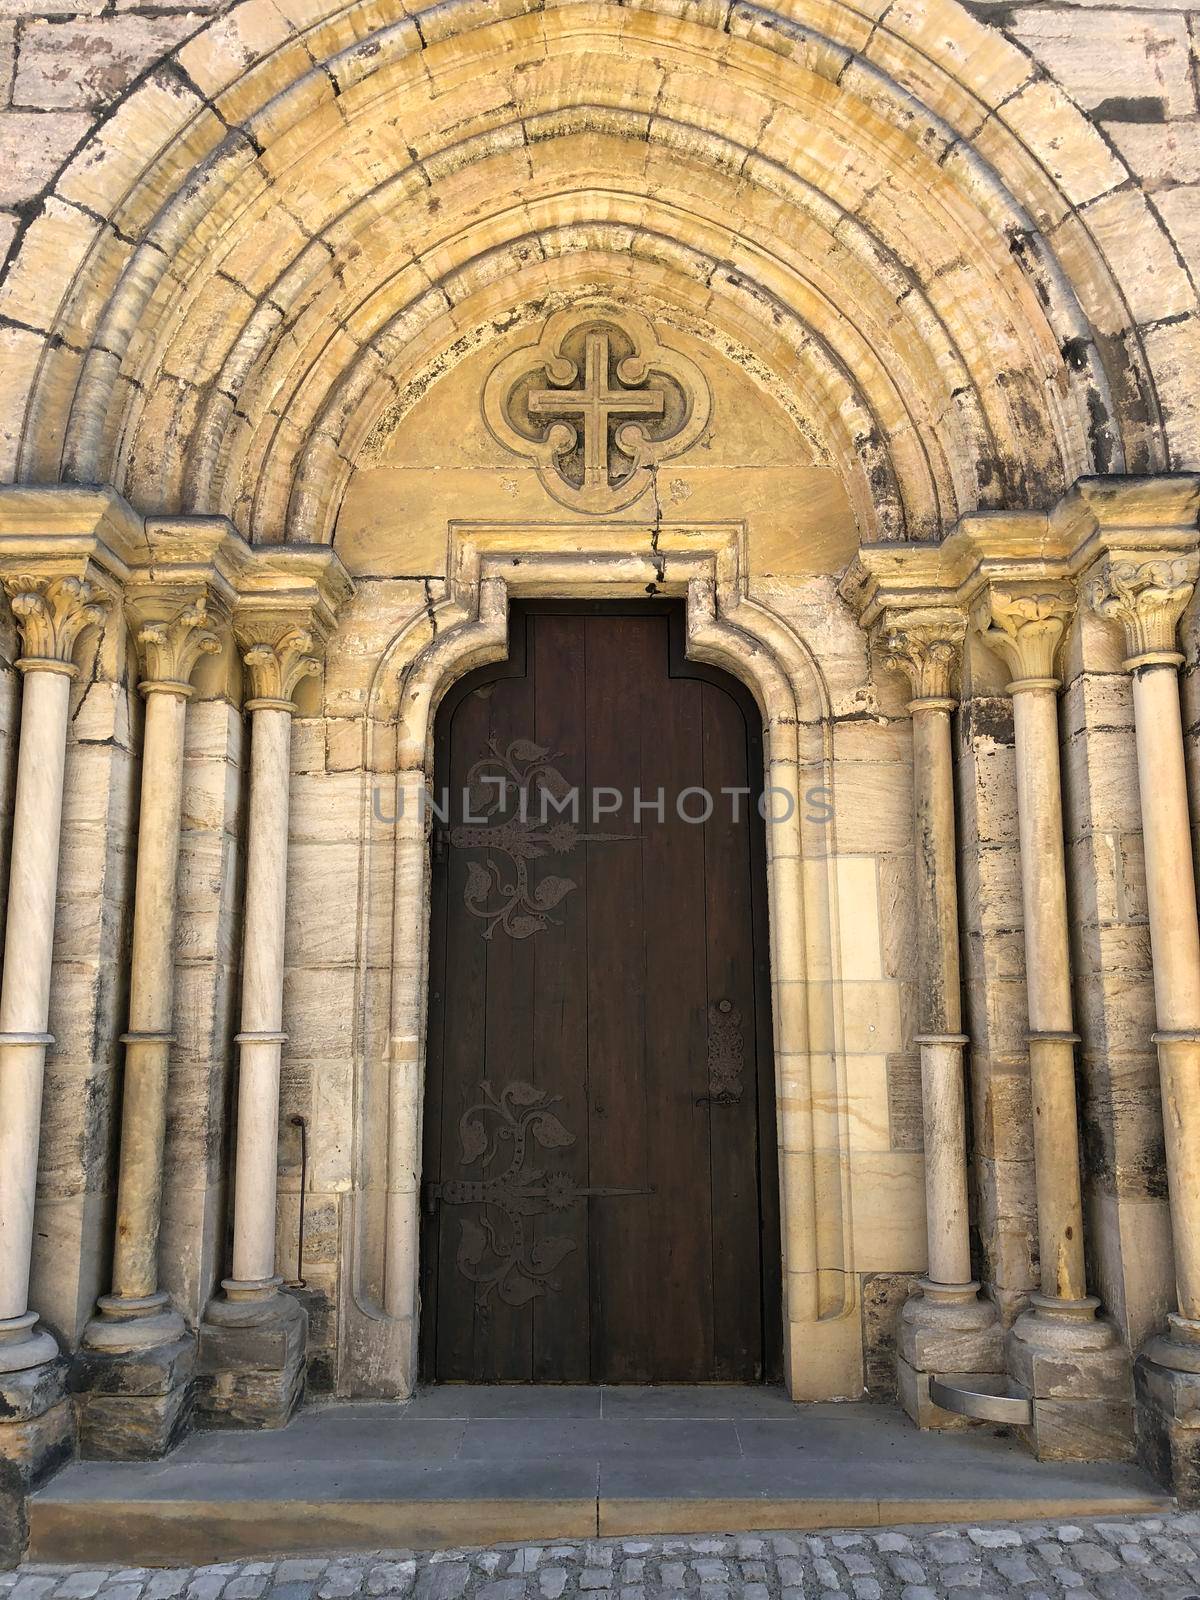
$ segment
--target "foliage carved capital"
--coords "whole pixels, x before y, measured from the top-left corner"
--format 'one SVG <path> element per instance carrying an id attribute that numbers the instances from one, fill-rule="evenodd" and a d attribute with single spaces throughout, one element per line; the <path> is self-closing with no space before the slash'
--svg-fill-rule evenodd
<path id="1" fill-rule="evenodd" d="M 241 619 L 237 625 L 237 635 L 245 666 L 250 677 L 251 695 L 248 705 L 251 710 L 262 706 L 291 710 L 294 690 L 302 678 L 319 674 L 321 667 L 319 644 L 311 629 L 291 623 L 265 620 Z"/>
<path id="2" fill-rule="evenodd" d="M 180 692 L 189 691 L 191 675 L 202 654 L 219 652 L 221 645 L 220 635 L 211 628 L 206 597 L 199 596 L 179 606 L 162 618 L 142 620 L 136 629 L 143 692 L 151 692 L 158 689 Z"/>
<path id="3" fill-rule="evenodd" d="M 952 698 L 966 630 L 966 619 L 962 613 L 951 608 L 933 607 L 905 612 L 892 612 L 881 619 L 877 636 L 882 657 L 886 666 L 907 675 L 914 700 L 948 700 Z"/>
<path id="4" fill-rule="evenodd" d="M 1002 658 L 1016 684 L 1050 684 L 1056 681 L 1056 656 L 1075 609 L 1075 597 L 1070 585 L 1035 583 L 1018 585 L 996 584 L 989 590 L 982 620 L 982 640 Z"/>
<path id="5" fill-rule="evenodd" d="M 1200 560 L 1195 553 L 1150 559 L 1107 557 L 1102 566 L 1086 585 L 1087 598 L 1100 617 L 1120 623 L 1124 633 L 1127 665 L 1134 666 L 1148 659 L 1180 661 L 1176 643 L 1176 628 L 1194 592 L 1200 565 Z"/>
<path id="6" fill-rule="evenodd" d="M 23 654 L 18 664 L 25 671 L 40 669 L 74 673 L 74 650 L 83 634 L 89 627 L 101 625 L 109 603 L 108 596 L 84 579 L 69 577 L 40 578 L 28 575 L 17 575 L 3 580 L 22 638 Z"/>

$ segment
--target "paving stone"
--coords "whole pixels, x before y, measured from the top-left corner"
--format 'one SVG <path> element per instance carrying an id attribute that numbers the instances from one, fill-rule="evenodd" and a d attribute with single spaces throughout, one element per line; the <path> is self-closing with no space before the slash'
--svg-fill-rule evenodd
<path id="1" fill-rule="evenodd" d="M 373 1596 L 392 1596 L 406 1594 L 413 1584 L 416 1576 L 416 1560 L 381 1563 L 371 1568 L 366 1577 L 366 1592 Z M 456 1594 L 461 1592 L 461 1586 L 451 1591 Z M 441 1568 L 431 1568 L 436 1572 L 440 1572 Z M 436 1582 L 455 1580 L 444 1580 L 439 1577 Z M 453 1562 L 455 1569 L 461 1564 Z M 443 1600 L 440 1595 L 436 1600 Z"/>
<path id="2" fill-rule="evenodd" d="M 1119 1561 L 1110 1551 L 1097 1544 L 1087 1541 L 1080 1541 L 1071 1546 L 1071 1559 L 1078 1570 L 1090 1573 L 1101 1573 L 1115 1571 L 1119 1566 Z"/>
<path id="3" fill-rule="evenodd" d="M 543 1547 L 537 1546 L 527 1546 L 515 1552 L 507 1570 L 511 1573 L 530 1573 L 536 1570 L 544 1552 Z"/>
<path id="4" fill-rule="evenodd" d="M 464 1562 L 448 1562 L 429 1566 L 418 1575 L 416 1592 L 420 1600 L 456 1600 L 463 1593 L 470 1578 L 470 1566 Z M 385 1589 L 370 1591 L 377 1594 L 396 1592 Z"/>
<path id="5" fill-rule="evenodd" d="M 1021 1585 L 1038 1582 L 1038 1576 L 1024 1555 L 1017 1556 L 997 1556 L 994 1561 L 995 1568 L 1010 1584 Z"/>
<path id="6" fill-rule="evenodd" d="M 173 1600 L 182 1593 L 187 1586 L 190 1576 L 188 1571 L 167 1570 L 154 1573 L 148 1581 L 144 1589 L 143 1600 Z"/>
<path id="7" fill-rule="evenodd" d="M 333 1565 L 327 1569 L 316 1590 L 317 1600 L 345 1600 L 349 1597 L 357 1594 L 363 1583 L 364 1575 L 362 1567 Z M 226 1591 L 225 1600 L 237 1600 L 237 1597 L 231 1597 L 232 1584 Z M 247 1596 L 247 1600 L 255 1600 L 255 1596 Z"/>
<path id="8" fill-rule="evenodd" d="M 612 1583 L 612 1574 L 611 1569 L 602 1567 L 585 1567 L 579 1576 L 579 1585 L 582 1590 L 595 1590 L 609 1588 Z"/>
<path id="9" fill-rule="evenodd" d="M 906 1585 L 921 1586 L 927 1584 L 927 1574 L 922 1564 L 909 1556 L 901 1555 L 893 1555 L 888 1563 L 896 1578 Z"/>
<path id="10" fill-rule="evenodd" d="M 567 1573 L 561 1567 L 545 1568 L 540 1572 L 538 1581 L 541 1594 L 548 1600 L 558 1600 L 565 1588 L 567 1580 Z"/>
<path id="11" fill-rule="evenodd" d="M 968 1561 L 945 1566 L 941 1570 L 941 1580 L 947 1589 L 964 1589 L 977 1590 L 982 1586 L 983 1572 L 982 1563 Z"/>
<path id="12" fill-rule="evenodd" d="M 1023 1541 L 1020 1533 L 1010 1528 L 998 1527 L 973 1527 L 968 1530 L 969 1539 L 983 1549 L 997 1549 L 1009 1547 L 1020 1547 Z"/>
<path id="13" fill-rule="evenodd" d="M 674 1562 L 664 1562 L 660 1567 L 660 1582 L 664 1587 L 673 1588 L 685 1588 L 686 1570 L 682 1563 Z"/>
<path id="14" fill-rule="evenodd" d="M 73 1573 L 58 1584 L 54 1594 L 64 1600 L 91 1600 L 99 1591 L 108 1575 L 105 1571 L 86 1570 Z"/>
<path id="15" fill-rule="evenodd" d="M 225 1591 L 226 1600 L 259 1600 L 265 1591 L 270 1580 L 267 1574 L 250 1574 L 236 1576 L 227 1583 Z"/>
<path id="16" fill-rule="evenodd" d="M 484 1584 L 476 1592 L 476 1600 L 522 1600 L 526 1592 L 526 1584 L 523 1578 L 505 1578 Z"/>

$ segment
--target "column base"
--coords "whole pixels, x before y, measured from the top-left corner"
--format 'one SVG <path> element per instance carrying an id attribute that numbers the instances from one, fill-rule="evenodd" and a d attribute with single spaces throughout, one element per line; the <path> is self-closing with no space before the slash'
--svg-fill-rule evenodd
<path id="1" fill-rule="evenodd" d="M 71 1387 L 76 1394 L 80 1452 L 83 1459 L 135 1460 L 160 1458 L 177 1443 L 187 1427 L 192 1412 L 195 1341 L 164 1293 L 137 1299 L 106 1295 L 98 1302 L 99 1314 L 89 1322 L 71 1368 Z"/>
<path id="2" fill-rule="evenodd" d="M 1168 1334 L 1151 1339 L 1134 1364 L 1138 1454 L 1145 1467 L 1168 1488 L 1173 1491 L 1182 1507 L 1200 1506 L 1200 1324 L 1171 1313 Z"/>
<path id="3" fill-rule="evenodd" d="M 1004 1370 L 1004 1336 L 995 1305 L 979 1298 L 979 1282 L 949 1285 L 922 1279 L 902 1310 L 898 1340 L 897 1375 L 900 1403 L 913 1421 L 923 1429 L 960 1429 L 974 1425 L 971 1419 L 946 1411 L 932 1402 L 929 1393 L 929 1379 L 936 1374 L 998 1373 Z"/>
<path id="4" fill-rule="evenodd" d="M 74 1448 L 74 1414 L 65 1384 L 67 1366 L 49 1335 L 39 1335 L 55 1349 L 53 1359 L 15 1370 L 0 1371 L 0 1569 L 13 1567 L 23 1558 L 28 1536 L 27 1504 L 29 1492 L 71 1458 Z"/>
<path id="5" fill-rule="evenodd" d="M 1132 1363 L 1130 1355 L 1113 1326 L 1095 1316 L 1100 1302 L 1093 1297 L 1070 1301 L 1037 1294 L 1009 1332 L 1005 1351 L 1013 1392 L 1029 1399 L 1032 1423 L 1014 1429 L 1040 1460 L 1128 1460 L 1134 1456 Z"/>
<path id="6" fill-rule="evenodd" d="M 200 1328 L 197 1358 L 196 1403 L 197 1420 L 209 1427 L 275 1428 L 285 1426 L 304 1394 L 308 1316 L 303 1306 L 289 1295 L 278 1293 L 278 1279 L 248 1286 L 228 1279 L 223 1285 L 226 1297 L 211 1300 Z"/>

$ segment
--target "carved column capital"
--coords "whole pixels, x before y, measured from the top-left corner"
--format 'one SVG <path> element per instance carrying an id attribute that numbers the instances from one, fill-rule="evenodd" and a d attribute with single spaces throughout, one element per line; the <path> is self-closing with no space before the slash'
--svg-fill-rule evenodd
<path id="1" fill-rule="evenodd" d="M 1034 581 L 1017 583 L 997 582 L 988 589 L 980 620 L 982 640 L 1002 658 L 1012 674 L 1012 688 L 1057 688 L 1056 656 L 1075 608 L 1075 595 L 1068 583 Z"/>
<path id="2" fill-rule="evenodd" d="M 19 574 L 2 580 L 21 633 L 24 653 L 16 664 L 21 671 L 46 670 L 75 676 L 74 652 L 80 637 L 90 627 L 101 623 L 109 603 L 108 596 L 87 580 L 68 576 L 41 577 Z"/>
<path id="3" fill-rule="evenodd" d="M 239 618 L 234 626 L 251 685 L 251 696 L 246 703 L 246 709 L 274 709 L 294 711 L 293 691 L 303 677 L 319 674 L 321 642 L 312 629 L 293 622 L 276 619 Z"/>
<path id="4" fill-rule="evenodd" d="M 1176 646 L 1176 628 L 1192 596 L 1200 569 L 1200 560 L 1194 552 L 1157 557 L 1109 555 L 1085 585 L 1086 598 L 1101 617 L 1120 623 L 1124 632 L 1128 668 L 1157 664 L 1179 665 L 1183 659 Z"/>
<path id="5" fill-rule="evenodd" d="M 202 654 L 219 652 L 221 645 L 220 635 L 211 625 L 207 598 L 203 594 L 180 600 L 178 596 L 161 597 L 131 606 L 141 673 L 140 690 L 145 695 L 160 692 L 187 698 L 191 693 L 191 675 Z"/>
<path id="6" fill-rule="evenodd" d="M 961 657 L 967 622 L 963 613 L 950 607 L 929 607 L 905 611 L 888 611 L 876 627 L 876 640 L 885 665 L 906 675 L 912 688 L 914 709 L 938 705 L 949 710 L 955 702 L 954 683 Z"/>

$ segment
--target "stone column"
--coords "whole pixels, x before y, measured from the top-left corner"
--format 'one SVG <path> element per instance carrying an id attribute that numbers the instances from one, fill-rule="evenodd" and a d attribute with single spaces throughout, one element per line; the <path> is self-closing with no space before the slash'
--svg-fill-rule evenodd
<path id="1" fill-rule="evenodd" d="M 21 577 L 5 581 L 25 651 L 16 664 L 24 677 L 3 970 L 0 986 L 0 1418 L 0 1454 L 28 1478 L 69 1450 L 72 1430 L 57 1344 L 28 1306 L 45 1055 L 51 1040 L 48 1024 L 70 685 L 77 671 L 73 658 L 79 638 L 89 625 L 100 622 L 106 604 L 86 581 L 72 577 Z"/>
<path id="2" fill-rule="evenodd" d="M 898 1362 L 900 1399 L 913 1420 L 923 1427 L 964 1427 L 968 1421 L 933 1404 L 929 1394 L 930 1375 L 995 1373 L 1003 1370 L 1003 1336 L 995 1306 L 979 1297 L 980 1284 L 971 1277 L 965 1108 L 964 1051 L 968 1042 L 962 1022 L 951 716 L 956 705 L 951 689 L 965 631 L 965 616 L 949 606 L 886 615 L 882 640 L 889 664 L 907 675 L 914 694 L 908 708 L 912 717 L 919 1047 L 921 1066 L 929 1270 L 902 1313 Z"/>
<path id="3" fill-rule="evenodd" d="M 243 964 L 236 1149 L 234 1173 L 232 1273 L 223 1282 L 223 1297 L 210 1302 L 200 1340 L 201 1409 L 223 1421 L 278 1427 L 287 1421 L 303 1390 L 307 1314 L 295 1298 L 279 1294 L 281 1279 L 275 1273 L 276 1187 L 283 986 L 284 934 L 289 803 L 292 691 L 301 677 L 320 671 L 312 634 L 304 627 L 234 620 L 251 686 L 250 784 L 243 936 Z"/>
<path id="4" fill-rule="evenodd" d="M 1031 1402 L 1030 1442 L 1043 1460 L 1127 1456 L 1131 1450 L 1131 1374 L 1128 1355 L 1111 1326 L 1095 1316 L 1100 1302 L 1086 1291 L 1084 1251 L 1073 1018 L 1055 659 L 1074 608 L 1074 596 L 1065 583 L 992 584 L 987 599 L 985 640 L 1012 672 L 1017 791 L 1029 1028 L 1029 1050 L 1041 1288 L 1011 1330 L 1007 1351 L 1010 1376 Z"/>
<path id="5" fill-rule="evenodd" d="M 174 983 L 176 878 L 180 843 L 185 721 L 191 674 L 202 653 L 219 650 L 219 638 L 207 628 L 206 600 L 197 597 L 180 607 L 177 596 L 158 620 L 144 619 L 136 634 L 142 667 L 140 690 L 146 701 L 130 977 L 129 1031 L 122 1037 L 126 1047 L 111 1295 L 101 1297 L 74 1367 L 73 1385 L 79 1392 L 80 1445 L 84 1455 L 123 1459 L 162 1455 L 187 1421 L 195 1347 L 182 1318 L 159 1288 L 158 1251 Z"/>
<path id="6" fill-rule="evenodd" d="M 1180 1498 L 1194 1504 L 1200 1497 L 1200 938 L 1178 679 L 1183 657 L 1176 648 L 1176 626 L 1193 594 L 1199 562 L 1193 553 L 1157 557 L 1109 555 L 1086 589 L 1097 613 L 1122 625 L 1127 657 L 1123 665 L 1131 672 L 1157 1027 L 1153 1039 L 1158 1053 L 1178 1306 L 1168 1317 L 1168 1333 L 1150 1341 L 1137 1365 L 1140 1435 L 1153 1467 L 1172 1481 Z"/>

